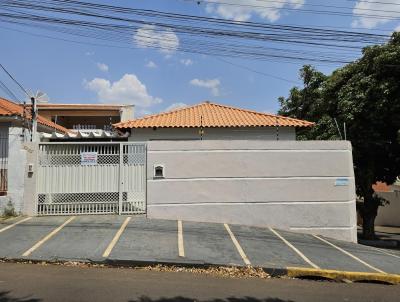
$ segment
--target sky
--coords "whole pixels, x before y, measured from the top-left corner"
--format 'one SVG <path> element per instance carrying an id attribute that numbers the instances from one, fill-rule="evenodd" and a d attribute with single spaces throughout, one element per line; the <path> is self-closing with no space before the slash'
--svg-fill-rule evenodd
<path id="1" fill-rule="evenodd" d="M 0 22 L 0 61 L 24 87 L 33 92 L 41 91 L 47 94 L 51 103 L 95 103 L 134 104 L 136 108 L 136 117 L 199 103 L 205 100 L 257 111 L 275 113 L 279 108 L 278 96 L 288 96 L 291 86 L 301 86 L 298 73 L 302 65 L 311 64 L 321 71 L 328 74 L 342 65 L 305 62 L 258 61 L 233 58 L 222 58 L 192 53 L 179 52 L 181 37 L 172 31 L 160 31 L 153 27 L 145 26 L 132 34 L 132 48 L 118 48 L 80 43 L 75 43 L 77 39 L 67 35 L 18 27 Z M 184 0 L 123 0 L 111 2 L 116 5 L 203 16 L 222 18 L 232 20 L 308 26 L 327 26 L 349 30 L 386 34 L 400 28 L 400 0 L 363 1 L 349 0 L 325 1 L 317 0 L 214 0 L 209 2 Z M 303 12 L 308 9 L 335 9 L 318 7 L 317 5 L 327 5 L 347 7 L 348 17 Z M 0 77 L 19 98 L 24 97 L 15 85 L 1 72 Z M 356 16 L 367 9 L 375 15 L 389 14 L 394 18 L 386 19 Z M 144 42 L 141 33 L 145 33 L 152 37 Z M 163 43 L 168 43 L 168 51 L 162 49 Z M 1 89 L 0 96 L 9 98 Z M 239 5 L 227 5 L 222 2 L 226 2 Z"/>

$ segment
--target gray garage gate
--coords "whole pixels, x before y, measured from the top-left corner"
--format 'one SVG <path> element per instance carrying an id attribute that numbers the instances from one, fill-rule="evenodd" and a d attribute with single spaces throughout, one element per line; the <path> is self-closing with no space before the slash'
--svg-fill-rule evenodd
<path id="1" fill-rule="evenodd" d="M 37 215 L 121 214 L 141 214 L 146 212 L 146 144 L 142 143 L 112 142 L 98 143 L 74 143 L 64 142 L 62 143 L 40 143 L 38 155 L 37 202 Z"/>

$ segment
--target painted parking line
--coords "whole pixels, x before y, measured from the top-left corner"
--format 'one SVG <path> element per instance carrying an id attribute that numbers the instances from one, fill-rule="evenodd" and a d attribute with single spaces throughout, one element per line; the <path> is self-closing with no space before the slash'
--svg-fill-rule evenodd
<path id="1" fill-rule="evenodd" d="M 251 263 L 246 255 L 244 251 L 237 240 L 235 236 L 231 230 L 228 224 L 225 223 L 224 225 L 232 240 L 239 253 L 242 258 L 244 262 L 247 266 L 251 266 Z"/>
<path id="2" fill-rule="evenodd" d="M 380 273 L 386 274 L 387 273 L 367 263 L 349 252 L 339 247 L 325 239 L 322 238 L 317 235 L 313 235 L 314 237 L 327 244 L 335 248 L 345 254 L 357 261 L 370 268 L 371 269 L 376 271 Z"/>
<path id="3" fill-rule="evenodd" d="M 376 248 L 374 249 L 382 253 L 393 257 L 398 258 L 400 259 L 400 255 L 398 255 L 391 253 L 388 252 L 379 248 Z"/>
<path id="4" fill-rule="evenodd" d="M 299 250 L 275 230 L 271 228 L 268 229 L 272 232 L 279 238 L 288 246 L 294 251 L 306 262 L 314 268 L 319 269 L 320 267 L 315 264 Z"/>
<path id="5" fill-rule="evenodd" d="M 108 257 L 111 253 L 114 247 L 118 241 L 125 229 L 131 219 L 131 217 L 127 217 L 124 222 L 119 229 L 110 243 L 107 248 L 104 252 L 102 256 L 104 257 Z"/>
<path id="6" fill-rule="evenodd" d="M 1 233 L 7 230 L 12 228 L 17 225 L 26 221 L 30 220 L 33 217 L 27 217 L 27 218 L 20 220 L 16 222 L 1 229 L 0 228 L 0 233 Z"/>
<path id="7" fill-rule="evenodd" d="M 178 253 L 179 257 L 185 257 L 184 243 L 183 238 L 183 228 L 182 221 L 180 220 L 178 220 Z"/>
<path id="8" fill-rule="evenodd" d="M 77 216 L 72 216 L 61 225 L 55 229 L 47 235 L 40 240 L 33 246 L 24 253 L 22 255 L 23 257 L 27 257 L 28 256 L 37 249 L 43 244 L 50 239 L 55 235 L 76 217 Z"/>

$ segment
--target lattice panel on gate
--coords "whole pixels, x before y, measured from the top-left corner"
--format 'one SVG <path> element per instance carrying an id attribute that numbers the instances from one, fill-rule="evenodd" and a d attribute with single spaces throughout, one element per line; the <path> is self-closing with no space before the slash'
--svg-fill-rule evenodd
<path id="1" fill-rule="evenodd" d="M 123 144 L 123 162 L 121 165 L 121 175 L 123 182 L 121 185 L 121 189 L 123 193 L 121 213 L 146 213 L 146 146 L 143 144 Z"/>
<path id="2" fill-rule="evenodd" d="M 52 143 L 41 143 L 39 147 L 38 164 L 39 162 L 37 189 L 38 189 L 37 204 L 38 215 L 101 214 L 129 213 L 133 214 L 140 213 L 145 213 L 146 209 L 146 148 L 145 144 L 129 143 L 107 143 L 103 144 L 93 143 L 78 144 Z M 82 152 L 96 153 L 96 161 L 90 164 L 83 164 L 81 156 Z"/>
<path id="3" fill-rule="evenodd" d="M 38 215 L 65 215 L 96 214 L 114 214 L 118 213 L 118 209 L 119 193 L 117 192 L 102 193 L 72 193 L 38 194 Z"/>

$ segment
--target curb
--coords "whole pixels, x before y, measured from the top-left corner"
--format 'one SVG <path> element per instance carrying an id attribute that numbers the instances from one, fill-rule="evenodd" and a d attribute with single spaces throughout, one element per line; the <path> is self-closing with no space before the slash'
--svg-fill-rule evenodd
<path id="1" fill-rule="evenodd" d="M 376 282 L 392 284 L 393 285 L 400 284 L 400 275 L 396 274 L 373 273 L 361 272 L 344 271 L 323 269 L 303 268 L 297 267 L 288 267 L 283 270 L 268 271 L 268 269 L 264 269 L 272 276 L 279 277 L 303 278 L 307 277 L 314 278 L 316 277 L 326 279 L 345 282 L 349 281 L 356 282 Z"/>
<path id="2" fill-rule="evenodd" d="M 363 272 L 344 271 L 323 269 L 318 269 L 297 267 L 277 268 L 261 267 L 261 269 L 272 277 L 279 278 L 311 278 L 323 279 L 342 282 L 371 282 L 395 285 L 400 284 L 400 274 L 369 273 Z M 200 261 L 179 261 L 155 259 L 147 260 L 127 260 L 105 259 L 53 259 L 49 260 L 41 259 L 22 259 L 0 258 L 0 262 L 23 263 L 29 263 L 38 264 L 42 263 L 53 264 L 67 264 L 73 262 L 90 265 L 103 265 L 109 267 L 141 267 L 162 265 L 167 267 L 192 268 L 203 268 L 205 269 L 221 267 L 240 267 L 244 268 L 245 266 L 221 264 L 213 264 Z"/>

